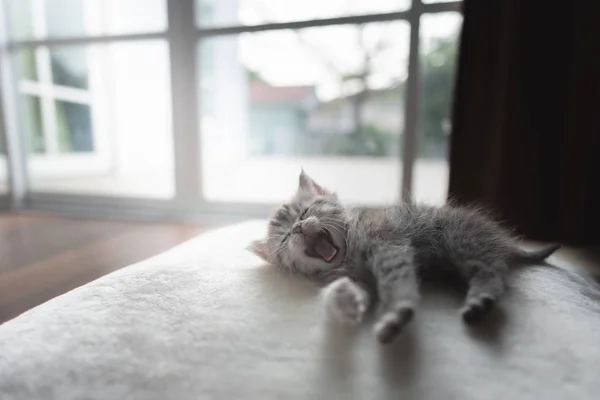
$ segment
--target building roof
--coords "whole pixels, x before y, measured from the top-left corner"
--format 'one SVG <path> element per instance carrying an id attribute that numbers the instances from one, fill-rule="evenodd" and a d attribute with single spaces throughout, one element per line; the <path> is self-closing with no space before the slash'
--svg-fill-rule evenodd
<path id="1" fill-rule="evenodd" d="M 315 86 L 272 86 L 262 82 L 254 82 L 250 84 L 250 97 L 253 101 L 260 102 L 299 102 L 303 101 L 314 94 L 315 90 Z"/>

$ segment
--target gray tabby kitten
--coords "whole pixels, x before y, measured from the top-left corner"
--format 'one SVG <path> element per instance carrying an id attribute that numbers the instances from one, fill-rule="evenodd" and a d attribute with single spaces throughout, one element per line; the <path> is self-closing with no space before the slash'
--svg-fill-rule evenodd
<path id="1" fill-rule="evenodd" d="M 328 284 L 325 289 L 326 307 L 339 320 L 352 324 L 360 323 L 368 309 L 377 303 L 380 311 L 374 330 L 380 343 L 390 343 L 395 339 L 405 324 L 411 320 L 419 298 L 419 279 L 457 277 L 469 286 L 461 313 L 465 323 L 479 322 L 493 307 L 505 290 L 505 280 L 511 264 L 518 262 L 541 262 L 558 249 L 559 245 L 552 245 L 536 252 L 526 252 L 517 246 L 512 235 L 483 214 L 473 209 L 445 206 L 439 208 L 412 204 L 402 204 L 378 208 L 347 208 L 342 205 L 336 195 L 321 187 L 302 171 L 297 192 L 290 202 L 282 205 L 270 219 L 267 238 L 252 243 L 250 249 L 268 262 L 288 270 Z"/>

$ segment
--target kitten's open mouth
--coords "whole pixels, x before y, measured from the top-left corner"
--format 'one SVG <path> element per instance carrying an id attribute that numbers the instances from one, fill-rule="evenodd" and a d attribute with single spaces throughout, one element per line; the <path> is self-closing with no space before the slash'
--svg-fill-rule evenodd
<path id="1" fill-rule="evenodd" d="M 327 262 L 331 262 L 335 257 L 339 250 L 335 245 L 330 232 L 326 230 L 322 230 L 312 234 L 306 235 L 304 239 L 305 249 L 305 254 L 310 257 L 320 258 Z"/>

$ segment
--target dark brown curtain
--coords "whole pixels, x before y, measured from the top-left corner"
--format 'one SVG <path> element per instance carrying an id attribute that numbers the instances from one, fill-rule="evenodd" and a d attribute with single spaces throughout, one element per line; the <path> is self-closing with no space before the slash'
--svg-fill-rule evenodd
<path id="1" fill-rule="evenodd" d="M 600 238 L 600 1 L 549 2 L 545 0 L 465 0 L 463 25 L 456 83 L 450 158 L 451 167 L 449 196 L 461 203 L 476 203 L 485 205 L 528 238 L 575 244 L 598 244 Z"/>

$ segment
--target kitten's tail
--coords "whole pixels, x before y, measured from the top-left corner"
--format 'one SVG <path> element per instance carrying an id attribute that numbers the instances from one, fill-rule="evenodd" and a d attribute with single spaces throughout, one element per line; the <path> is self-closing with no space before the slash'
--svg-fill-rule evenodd
<path id="1" fill-rule="evenodd" d="M 517 247 L 512 255 L 513 262 L 524 263 L 531 263 L 542 262 L 557 250 L 561 247 L 560 244 L 550 244 L 538 250 L 532 251 L 527 251 Z"/>

